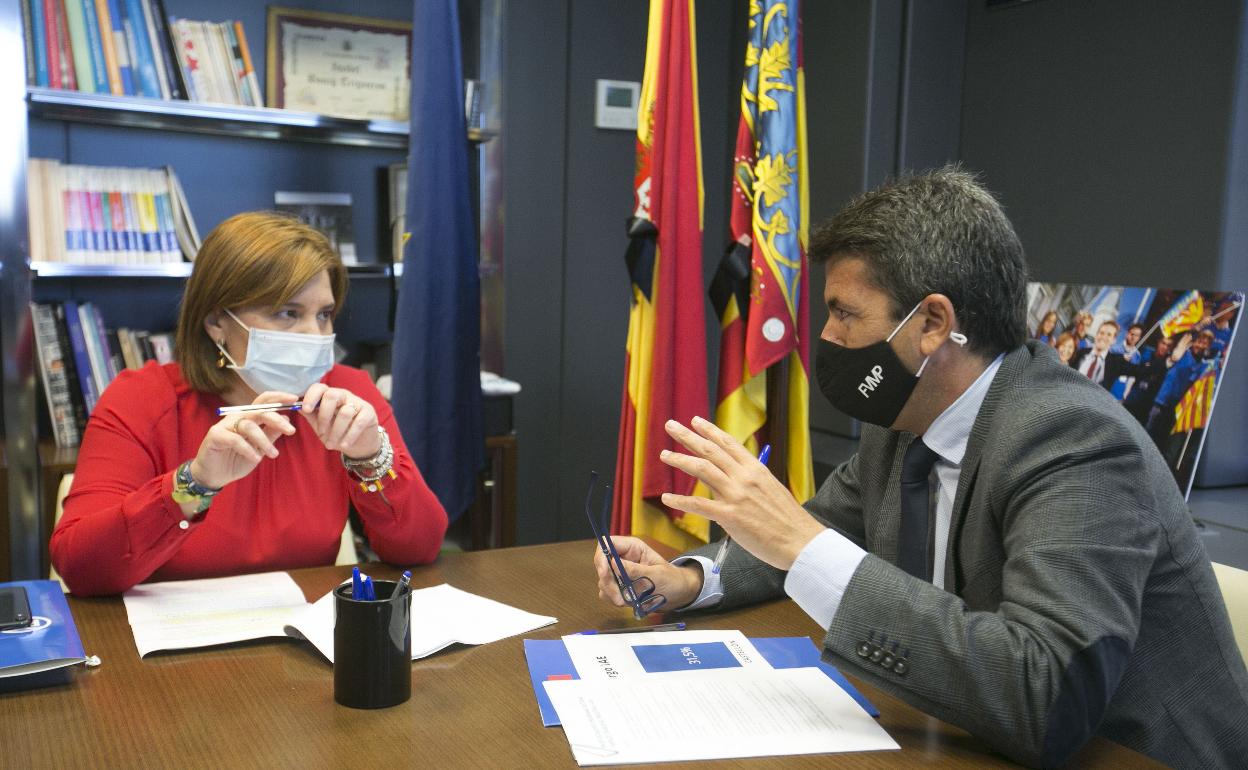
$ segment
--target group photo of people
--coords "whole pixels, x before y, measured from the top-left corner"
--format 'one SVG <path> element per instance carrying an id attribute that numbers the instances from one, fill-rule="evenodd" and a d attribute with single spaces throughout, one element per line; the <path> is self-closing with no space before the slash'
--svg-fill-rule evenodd
<path id="1" fill-rule="evenodd" d="M 1143 426 L 1165 458 L 1184 494 L 1190 490 L 1203 439 L 1209 426 L 1219 383 L 1227 362 L 1244 302 L 1244 293 L 1032 282 L 1028 287 L 1028 324 L 1033 338 L 1054 348 L 1060 360 L 1106 389 Z"/>

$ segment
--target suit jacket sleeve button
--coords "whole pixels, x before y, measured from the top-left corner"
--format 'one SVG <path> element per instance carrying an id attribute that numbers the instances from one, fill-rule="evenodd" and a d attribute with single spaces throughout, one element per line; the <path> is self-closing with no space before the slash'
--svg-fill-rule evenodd
<path id="1" fill-rule="evenodd" d="M 857 654 L 861 657 L 867 658 L 871 652 L 871 645 L 865 641 L 859 643 L 857 650 Z"/>
<path id="2" fill-rule="evenodd" d="M 877 646 L 874 646 L 870 655 L 870 660 L 878 664 L 883 657 L 885 653 L 883 649 Z"/>
<path id="3" fill-rule="evenodd" d="M 897 675 L 905 675 L 908 670 L 908 662 L 906 658 L 902 657 L 898 657 L 894 663 L 892 669 Z"/>
<path id="4" fill-rule="evenodd" d="M 883 668 L 888 669 L 892 668 L 896 658 L 892 653 L 886 653 L 880 661 L 880 664 Z"/>

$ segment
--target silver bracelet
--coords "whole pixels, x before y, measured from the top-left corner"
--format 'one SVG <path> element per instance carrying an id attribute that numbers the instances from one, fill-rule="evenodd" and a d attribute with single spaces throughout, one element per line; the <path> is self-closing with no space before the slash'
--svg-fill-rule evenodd
<path id="1" fill-rule="evenodd" d="M 375 456 L 361 460 L 354 460 L 341 453 L 341 460 L 344 467 L 359 479 L 361 487 L 366 491 L 372 492 L 380 489 L 382 485 L 375 483 L 386 476 L 395 477 L 393 470 L 393 446 L 384 427 L 378 426 L 378 431 L 381 438 L 381 446 Z"/>

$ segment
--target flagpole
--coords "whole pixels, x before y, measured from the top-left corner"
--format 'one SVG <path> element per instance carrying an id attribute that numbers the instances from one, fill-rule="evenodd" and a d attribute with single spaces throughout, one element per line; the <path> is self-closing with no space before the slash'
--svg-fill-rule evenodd
<path id="1" fill-rule="evenodd" d="M 789 453 L 788 430 L 788 402 L 789 358 L 787 354 L 766 370 L 767 381 L 766 385 L 767 411 L 767 440 L 773 449 L 767 466 L 779 481 L 788 487 L 788 457 Z"/>

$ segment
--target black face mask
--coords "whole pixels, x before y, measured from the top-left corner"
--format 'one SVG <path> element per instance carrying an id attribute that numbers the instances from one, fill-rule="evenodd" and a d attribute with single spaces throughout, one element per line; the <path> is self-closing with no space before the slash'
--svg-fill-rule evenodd
<path id="1" fill-rule="evenodd" d="M 848 348 L 822 339 L 818 341 L 816 356 L 816 375 L 820 389 L 833 406 L 856 419 L 885 427 L 892 427 L 917 384 L 918 379 L 927 363 L 926 358 L 916 373 L 909 372 L 889 343 L 917 310 L 921 303 L 913 308 L 884 340 L 861 348 Z M 949 337 L 960 346 L 965 344 L 966 336 L 953 331 Z"/>

